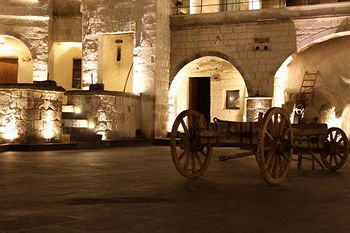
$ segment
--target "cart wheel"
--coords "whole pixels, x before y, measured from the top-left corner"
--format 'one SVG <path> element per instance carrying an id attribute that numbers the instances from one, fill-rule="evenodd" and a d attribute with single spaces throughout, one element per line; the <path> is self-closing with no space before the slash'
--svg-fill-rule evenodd
<path id="1" fill-rule="evenodd" d="M 328 136 L 325 141 L 320 156 L 321 154 L 321 159 L 326 168 L 332 171 L 335 171 L 341 168 L 345 163 L 347 159 L 348 155 L 348 140 L 346 135 L 342 129 L 333 127 L 328 129 Z"/>
<path id="2" fill-rule="evenodd" d="M 193 110 L 185 110 L 179 114 L 175 120 L 173 125 L 172 130 L 170 137 L 170 143 L 172 159 L 177 170 L 184 176 L 190 179 L 196 179 L 203 175 L 207 169 L 212 155 L 212 149 L 209 143 L 209 140 L 200 137 L 199 132 L 200 129 L 205 129 L 207 124 L 203 115 Z"/>
<path id="3" fill-rule="evenodd" d="M 256 157 L 259 167 L 262 176 L 266 182 L 272 185 L 280 184 L 286 176 L 289 170 L 291 164 L 293 151 L 293 138 L 292 127 L 287 113 L 282 108 L 271 108 L 266 113 L 261 122 L 259 122 L 259 128 Z"/>

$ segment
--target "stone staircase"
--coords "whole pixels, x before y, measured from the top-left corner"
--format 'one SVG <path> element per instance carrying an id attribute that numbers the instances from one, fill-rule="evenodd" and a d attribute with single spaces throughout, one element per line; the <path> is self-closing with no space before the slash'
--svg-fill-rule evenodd
<path id="1" fill-rule="evenodd" d="M 62 115 L 63 137 L 63 142 L 95 142 L 97 143 L 102 141 L 102 135 L 97 134 L 91 129 L 95 125 L 90 125 L 86 114 L 80 112 L 80 109 L 72 105 L 63 105 L 62 110 Z"/>

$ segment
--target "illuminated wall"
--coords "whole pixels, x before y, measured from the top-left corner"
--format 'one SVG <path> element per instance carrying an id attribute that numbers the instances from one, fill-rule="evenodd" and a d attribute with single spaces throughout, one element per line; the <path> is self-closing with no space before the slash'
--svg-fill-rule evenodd
<path id="1" fill-rule="evenodd" d="M 211 89 L 211 107 L 211 122 L 214 117 L 224 120 L 237 121 L 243 121 L 245 112 L 245 97 L 247 96 L 247 92 L 244 80 L 238 70 L 231 64 L 223 59 L 216 57 L 208 57 L 210 56 L 197 59 L 184 66 L 175 77 L 170 87 L 169 94 L 169 103 L 170 107 L 169 111 L 168 130 L 170 130 L 176 116 L 181 112 L 189 108 L 189 77 L 210 77 L 211 79 L 210 83 Z M 233 90 L 239 91 L 239 109 L 228 109 L 226 106 L 226 91 Z"/>
<path id="2" fill-rule="evenodd" d="M 57 85 L 61 86 L 67 90 L 75 89 L 72 86 L 73 63 L 73 59 L 81 59 L 82 55 L 82 44 L 78 42 L 57 42 L 54 43 L 50 53 L 50 59 L 52 66 L 52 70 L 50 76 L 50 80 L 56 81 Z"/>
<path id="3" fill-rule="evenodd" d="M 314 45 L 306 50 L 296 55 L 287 67 L 287 76 L 284 95 L 286 102 L 284 106 L 291 111 L 295 99 L 300 87 L 305 71 L 312 72 L 319 71 L 319 77 L 314 89 L 315 93 L 312 104 L 307 107 L 304 114 L 305 120 L 310 120 L 317 118 L 319 122 L 327 123 L 329 127 L 335 126 L 340 127 L 350 136 L 350 130 L 349 126 L 350 116 L 349 112 L 350 106 L 350 100 L 349 96 L 350 88 L 350 74 L 349 70 L 350 58 L 350 49 L 348 45 L 350 44 L 350 36 L 347 36 L 339 38 L 333 39 Z"/>
<path id="4" fill-rule="evenodd" d="M 133 57 L 134 64 L 133 71 L 133 85 L 126 88 L 135 93 L 140 93 L 148 95 L 147 101 L 142 106 L 142 114 L 144 125 L 148 126 L 145 130 L 148 135 L 166 136 L 167 101 L 167 95 L 169 84 L 170 50 L 170 19 L 171 9 L 174 5 L 173 1 L 165 0 L 112 1 L 103 0 L 97 1 L 82 0 L 82 5 L 81 10 L 82 14 L 83 42 L 83 59 L 82 63 L 83 75 L 83 89 L 88 89 L 90 82 L 104 83 L 106 80 L 107 88 L 113 84 L 104 77 L 100 77 L 99 62 L 101 59 L 99 51 L 99 39 L 101 35 L 110 34 L 118 34 L 129 33 L 134 35 L 133 46 L 134 46 Z M 120 83 L 124 84 L 123 79 Z"/>
<path id="5" fill-rule="evenodd" d="M 50 4 L 50 0 L 42 0 L 38 1 L 32 0 L 10 0 L 8 1 L 1 1 L 0 12 L 0 34 L 13 36 L 22 41 L 29 49 L 32 56 L 33 71 L 32 76 L 32 80 L 38 81 L 47 79 L 48 67 L 48 50 L 49 36 Z"/>
<path id="6" fill-rule="evenodd" d="M 0 58 L 17 58 L 18 60 L 18 71 L 17 82 L 20 83 L 30 83 L 34 80 L 32 80 L 33 68 L 33 63 L 31 54 L 27 46 L 21 41 L 12 36 L 0 35 Z"/>
<path id="7" fill-rule="evenodd" d="M 99 64 L 98 75 L 104 84 L 105 90 L 116 91 L 124 91 L 124 87 L 126 92 L 133 92 L 133 62 L 134 42 L 134 38 L 133 33 L 128 33 L 126 34 L 111 34 L 101 35 L 99 41 L 100 41 L 99 52 Z"/>
<path id="8" fill-rule="evenodd" d="M 0 117 L 1 121 L 0 128 L 0 139 L 4 142 L 11 142 L 30 143 L 59 141 L 61 136 L 61 118 L 63 90 L 59 88 L 53 88 L 57 90 L 45 90 L 46 88 L 41 89 L 32 85 L 26 88 L 17 86 L 7 87 L 0 86 L 0 99 L 1 103 L 0 110 Z"/>
<path id="9" fill-rule="evenodd" d="M 71 104 L 80 109 L 81 113 L 86 114 L 89 121 L 89 125 L 93 127 L 95 132 L 102 135 L 104 140 L 127 138 L 134 138 L 136 129 L 143 129 L 142 125 L 141 104 L 141 96 L 118 92 L 99 92 L 89 91 L 85 92 L 79 91 L 71 91 L 67 92 L 68 98 L 68 103 Z"/>

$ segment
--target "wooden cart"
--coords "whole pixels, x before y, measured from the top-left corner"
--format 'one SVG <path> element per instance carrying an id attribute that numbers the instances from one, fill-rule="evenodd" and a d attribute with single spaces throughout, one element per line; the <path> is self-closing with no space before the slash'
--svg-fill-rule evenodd
<path id="1" fill-rule="evenodd" d="M 291 125 L 288 114 L 282 108 L 270 108 L 263 117 L 260 117 L 258 122 L 241 122 L 221 121 L 215 117 L 214 124 L 208 124 L 205 120 L 203 115 L 193 110 L 186 110 L 179 114 L 175 120 L 172 129 L 170 137 L 170 144 L 172 159 L 176 168 L 180 174 L 190 179 L 196 179 L 205 173 L 209 165 L 212 155 L 212 147 L 218 143 L 221 139 L 230 138 L 236 139 L 240 144 L 245 143 L 251 144 L 254 148 L 247 154 L 254 154 L 259 167 L 260 172 L 264 180 L 271 185 L 276 185 L 281 183 L 288 173 L 293 157 L 294 152 L 299 156 L 299 166 L 301 166 L 301 159 L 305 153 L 311 154 L 312 158 L 316 158 L 316 153 L 320 155 L 321 160 L 315 160 L 331 171 L 337 170 L 343 166 L 348 156 L 348 139 L 344 132 L 338 128 L 332 128 L 328 129 L 326 124 L 303 124 Z M 228 156 L 220 159 L 225 160 L 232 158 Z"/>

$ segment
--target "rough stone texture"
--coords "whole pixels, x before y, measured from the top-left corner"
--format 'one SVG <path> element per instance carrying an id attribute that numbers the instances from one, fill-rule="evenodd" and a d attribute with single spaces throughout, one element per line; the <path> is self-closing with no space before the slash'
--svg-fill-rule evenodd
<path id="1" fill-rule="evenodd" d="M 344 11 L 349 8 L 349 3 L 344 3 L 338 8 L 330 8 L 315 6 L 310 6 L 293 10 L 296 12 L 279 9 L 277 15 L 277 11 L 272 9 L 266 9 L 254 12 L 231 12 L 210 14 L 201 16 L 196 15 L 178 16 L 173 16 L 172 20 L 171 55 L 171 68 L 170 75 L 172 79 L 181 68 L 189 62 L 199 57 L 210 55 L 221 57 L 229 61 L 239 70 L 246 82 L 249 95 L 252 96 L 258 91 L 265 96 L 273 96 L 273 90 L 274 76 L 280 66 L 287 57 L 297 52 L 315 42 L 319 42 L 323 38 L 337 34 L 349 32 L 350 21 L 348 16 L 344 16 Z M 314 19 L 295 19 L 291 20 L 290 17 L 299 17 L 302 9 L 305 9 L 305 13 L 309 16 L 314 15 Z M 267 46 L 267 50 L 256 49 L 261 43 L 256 40 L 260 38 L 269 38 L 269 42 L 263 44 Z M 317 18 L 317 15 L 326 13 L 337 15 L 339 12 L 339 17 L 323 17 Z M 261 19 L 266 18 L 266 21 L 258 22 L 259 16 Z M 322 10 L 317 11 L 318 8 Z"/>
<path id="2" fill-rule="evenodd" d="M 350 90 L 350 72 L 349 68 L 350 60 L 350 36 L 349 36 L 334 39 L 315 45 L 300 53 L 292 60 L 288 66 L 288 70 L 286 78 L 285 96 L 288 97 L 286 105 L 290 107 L 290 112 L 292 110 L 296 96 L 299 91 L 305 72 L 319 72 L 318 78 L 314 89 L 315 93 L 312 103 L 307 106 L 305 110 L 304 117 L 309 119 L 313 119 L 317 118 L 319 122 L 328 124 L 328 127 L 341 127 L 350 137 L 350 98 L 349 94 Z"/>
<path id="3" fill-rule="evenodd" d="M 20 88 L 16 89 L 0 88 L 0 128 L 1 132 L 0 139 L 7 141 L 11 140 L 15 142 L 25 143 L 44 142 L 48 139 L 57 141 L 60 140 L 61 134 L 61 126 L 62 104 L 63 92 L 49 91 L 45 90 L 25 89 Z M 50 134 L 52 134 L 52 138 L 45 138 Z"/>
<path id="4" fill-rule="evenodd" d="M 38 81 L 47 79 L 48 63 L 49 24 L 50 8 L 50 0 L 44 0 L 36 2 L 30 2 L 14 0 L 0 0 L 0 34 L 13 36 L 24 42 L 32 53 L 33 67 L 33 79 Z"/>
<path id="5" fill-rule="evenodd" d="M 139 76 L 143 77 L 144 81 L 144 94 L 155 96 L 155 102 L 148 107 L 152 111 L 143 112 L 143 116 L 151 125 L 147 131 L 148 134 L 165 135 L 166 131 L 167 107 L 167 95 L 169 84 L 170 46 L 170 18 L 172 2 L 167 0 L 158 1 L 152 0 L 128 1 L 130 0 L 112 1 L 105 0 L 101 1 L 82 0 L 83 28 L 83 88 L 87 88 L 93 78 L 93 82 L 101 82 L 97 76 L 98 62 L 98 37 L 103 33 L 116 33 L 131 32 L 135 33 L 134 64 L 134 77 Z"/>
<path id="6" fill-rule="evenodd" d="M 82 22 L 81 17 L 67 16 L 65 17 L 55 17 L 53 18 L 52 29 L 52 33 L 51 37 L 54 42 L 81 42 L 82 40 Z"/>
<path id="7" fill-rule="evenodd" d="M 142 128 L 141 100 L 140 96 L 133 95 L 129 95 L 122 93 L 120 95 L 116 94 L 86 94 L 78 93 L 72 94 L 68 93 L 68 104 L 71 104 L 81 109 L 81 113 L 86 114 L 90 124 L 94 123 L 96 133 L 103 135 L 103 139 L 110 139 L 131 138 L 135 138 L 135 131 Z"/>
<path id="8" fill-rule="evenodd" d="M 135 48 L 141 46 L 138 51 L 140 56 L 145 55 L 148 59 L 152 59 L 150 55 L 155 55 L 155 48 L 153 45 L 155 42 L 156 31 L 155 24 L 155 6 L 154 1 L 138 1 L 140 2 L 126 0 L 118 1 L 106 1 L 108 0 L 99 1 L 83 0 L 82 3 L 83 39 L 83 62 L 82 66 L 83 72 L 83 85 L 85 87 L 91 83 L 91 73 L 94 78 L 94 82 L 98 82 L 97 72 L 98 64 L 98 36 L 102 33 L 111 33 L 134 32 L 136 35 L 136 43 Z M 153 89 L 154 85 L 146 85 L 146 92 L 150 93 L 154 93 Z M 147 71 L 147 66 L 153 70 L 154 64 L 150 64 L 150 62 L 142 61 L 148 64 L 144 67 Z M 147 72 L 144 77 L 149 77 L 153 80 L 154 75 L 147 75 Z M 144 52 L 143 47 L 147 47 Z"/>
<path id="9" fill-rule="evenodd" d="M 155 136 L 157 137 L 166 136 L 167 130 L 168 108 L 168 101 L 169 81 L 170 59 L 170 22 L 171 6 L 171 1 L 165 0 L 157 0 L 157 24 L 156 53 L 156 60 L 157 70 L 155 80 L 156 83 L 155 88 L 156 103 L 155 110 Z"/>

